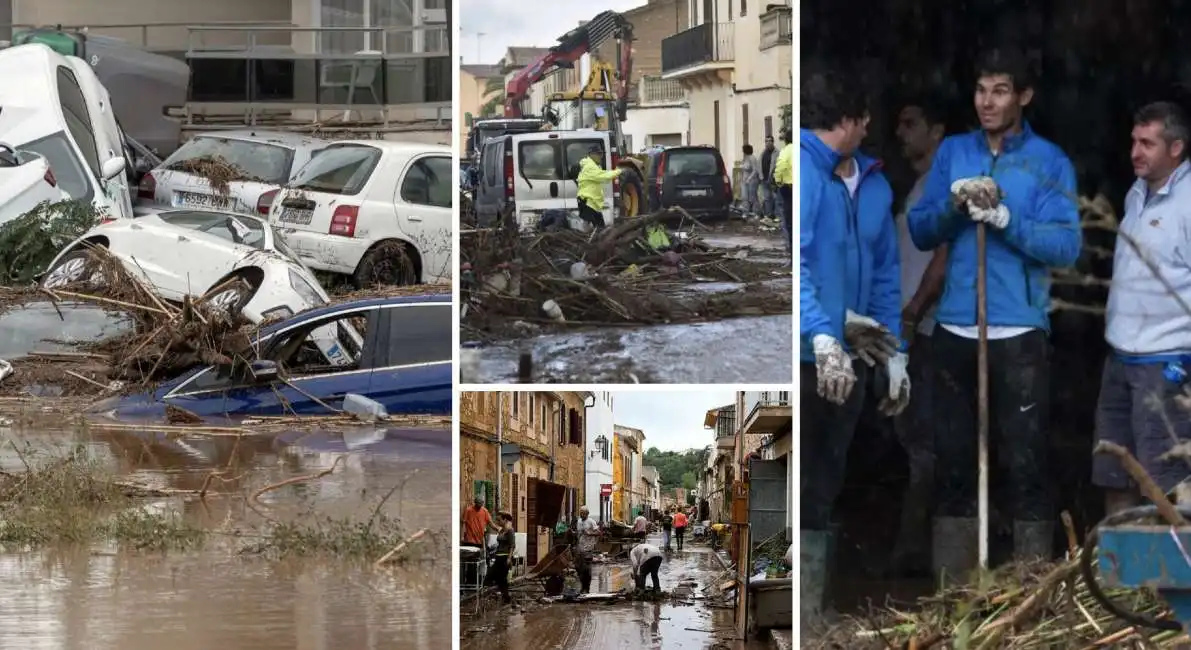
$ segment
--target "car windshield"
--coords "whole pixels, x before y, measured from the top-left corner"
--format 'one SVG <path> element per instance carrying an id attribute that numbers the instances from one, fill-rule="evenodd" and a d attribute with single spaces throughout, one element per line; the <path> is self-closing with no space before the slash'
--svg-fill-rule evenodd
<path id="1" fill-rule="evenodd" d="M 266 243 L 265 224 L 256 219 L 215 212 L 197 211 L 174 211 L 157 214 L 158 219 L 175 226 L 195 230 L 216 236 L 232 243 L 249 246 L 261 250 Z"/>
<path id="2" fill-rule="evenodd" d="M 667 164 L 666 173 L 670 175 L 693 175 L 706 176 L 717 175 L 719 171 L 718 156 L 714 151 L 699 149 L 689 149 L 687 150 L 672 150 L 667 152 Z"/>
<path id="3" fill-rule="evenodd" d="M 369 179 L 381 156 L 381 151 L 375 147 L 364 145 L 329 146 L 300 169 L 289 185 L 290 189 L 306 190 L 316 192 L 350 195 L 360 192 Z"/>
<path id="4" fill-rule="evenodd" d="M 203 160 L 224 161 L 236 167 L 240 177 L 231 180 L 253 181 L 277 185 L 283 184 L 289 179 L 295 151 L 287 147 L 266 143 L 208 136 L 201 136 L 190 140 L 166 159 L 162 165 L 165 170 L 186 171 L 189 163 Z"/>
<path id="5" fill-rule="evenodd" d="M 59 132 L 49 136 L 21 145 L 15 148 L 36 152 L 47 160 L 58 186 L 74 200 L 89 201 L 94 197 L 93 187 L 88 173 L 64 132 Z"/>

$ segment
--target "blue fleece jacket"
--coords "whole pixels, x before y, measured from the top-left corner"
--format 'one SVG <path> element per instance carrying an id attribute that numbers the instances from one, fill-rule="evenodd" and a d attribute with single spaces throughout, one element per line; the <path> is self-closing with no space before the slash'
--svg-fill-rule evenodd
<path id="1" fill-rule="evenodd" d="M 1020 134 L 1006 138 L 998 156 L 993 157 L 983 130 L 949 137 L 941 143 L 929 172 L 921 199 L 908 213 L 908 225 L 913 242 L 920 250 L 931 250 L 943 244 L 950 244 L 944 292 L 935 315 L 938 323 L 965 326 L 976 325 L 977 248 L 975 223 L 952 205 L 950 185 L 958 179 L 990 175 L 1001 188 L 1011 216 L 1006 230 L 988 228 L 986 242 L 987 313 L 989 325 L 1031 327 L 1049 331 L 1050 278 L 1048 268 L 1071 266 L 1077 261 L 1082 243 L 1073 166 L 1058 146 L 1039 136 L 1026 124 Z"/>
<path id="2" fill-rule="evenodd" d="M 846 309 L 872 317 L 900 338 L 901 317 L 900 273 L 895 225 L 892 215 L 892 191 L 876 160 L 857 153 L 855 158 L 861 174 L 856 199 L 850 195 L 844 182 L 833 172 L 841 157 L 811 131 L 802 129 L 800 152 L 800 358 L 804 363 L 815 360 L 811 341 L 816 334 L 828 334 L 844 344 L 843 333 Z"/>

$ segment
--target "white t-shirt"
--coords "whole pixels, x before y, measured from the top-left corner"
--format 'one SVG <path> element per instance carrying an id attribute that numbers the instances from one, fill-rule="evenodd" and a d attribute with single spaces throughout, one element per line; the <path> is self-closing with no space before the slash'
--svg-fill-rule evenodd
<path id="1" fill-rule="evenodd" d="M 841 177 L 852 198 L 855 199 L 857 194 L 860 179 L 858 163 L 853 159 L 850 163 L 850 175 L 842 176 Z"/>
<path id="2" fill-rule="evenodd" d="M 642 515 L 638 515 L 636 519 L 634 524 L 633 531 L 638 533 L 642 532 L 646 532 L 648 528 L 648 520 Z"/>
<path id="3" fill-rule="evenodd" d="M 642 565 L 649 559 L 662 556 L 662 552 L 655 546 L 651 544 L 644 543 L 634 546 L 630 552 L 630 561 L 633 575 L 638 574 Z"/>
<path id="4" fill-rule="evenodd" d="M 910 235 L 908 225 L 908 212 L 921 197 L 924 189 L 926 175 L 918 178 L 906 199 L 903 211 L 897 216 L 896 223 L 898 234 L 899 257 L 901 273 L 902 308 L 907 305 L 919 288 L 927 268 L 933 256 L 933 251 L 921 251 L 914 244 Z M 928 336 L 932 334 L 935 326 L 934 316 L 937 303 L 926 312 L 919 324 L 917 331 Z M 902 333 L 908 339 L 909 333 Z"/>
<path id="5" fill-rule="evenodd" d="M 585 519 L 580 518 L 576 524 L 576 531 L 578 535 L 578 539 L 577 543 L 578 549 L 581 553 L 593 552 L 598 542 L 598 524 L 590 516 Z"/>

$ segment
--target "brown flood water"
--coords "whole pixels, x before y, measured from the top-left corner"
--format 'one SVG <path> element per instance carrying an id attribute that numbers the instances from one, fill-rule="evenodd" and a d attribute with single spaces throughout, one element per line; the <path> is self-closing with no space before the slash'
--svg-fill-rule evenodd
<path id="1" fill-rule="evenodd" d="M 377 570 L 366 563 L 302 558 L 277 561 L 239 552 L 248 542 L 235 534 L 263 521 L 239 496 L 278 481 L 327 469 L 343 455 L 334 473 L 321 479 L 265 493 L 257 509 L 280 521 L 322 515 L 367 519 L 385 494 L 401 483 L 381 511 L 400 520 L 405 530 L 440 530 L 450 525 L 451 436 L 449 430 L 355 430 L 271 436 L 252 440 L 194 437 L 172 439 L 149 433 L 18 431 L 0 428 L 0 470 L 20 470 L 22 461 L 8 441 L 54 452 L 79 444 L 130 479 L 153 488 L 199 489 L 212 469 L 232 468 L 237 480 L 211 488 L 230 495 L 209 497 L 205 505 L 195 498 L 150 499 L 145 507 L 180 510 L 188 519 L 216 532 L 199 552 L 129 552 L 106 546 L 0 552 L 0 650 L 373 650 L 433 650 L 451 648 L 450 565 L 449 556 L 434 562 Z"/>

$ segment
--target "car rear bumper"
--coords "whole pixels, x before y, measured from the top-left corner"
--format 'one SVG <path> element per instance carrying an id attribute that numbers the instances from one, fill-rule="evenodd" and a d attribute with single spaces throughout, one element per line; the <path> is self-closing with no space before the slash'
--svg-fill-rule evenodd
<path id="1" fill-rule="evenodd" d="M 311 269 L 342 274 L 353 274 L 370 246 L 370 240 L 351 238 L 297 229 L 290 229 L 274 224 L 275 228 L 304 263 Z"/>

